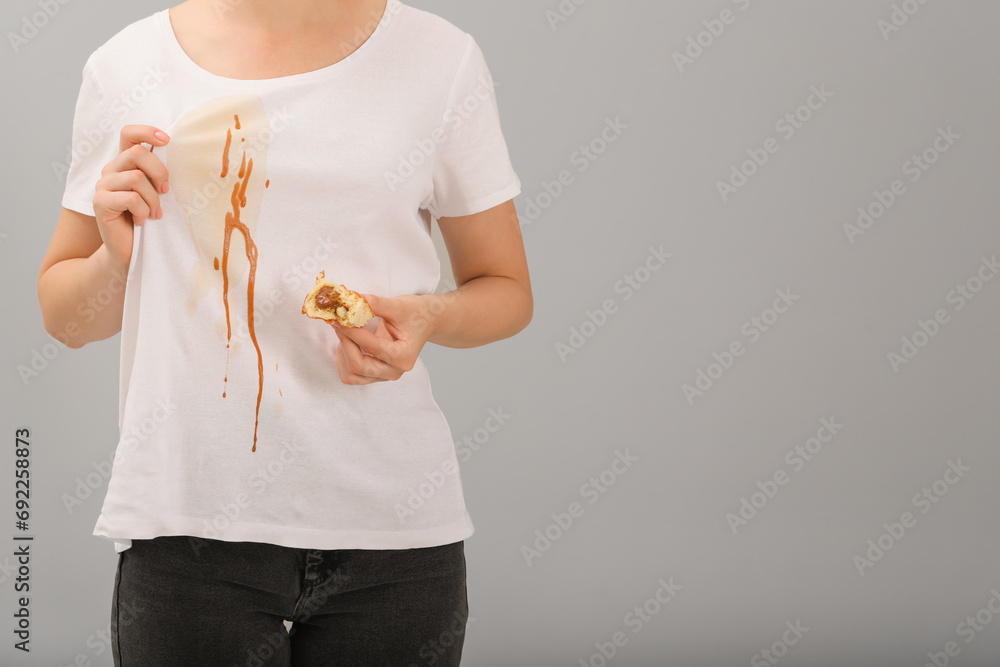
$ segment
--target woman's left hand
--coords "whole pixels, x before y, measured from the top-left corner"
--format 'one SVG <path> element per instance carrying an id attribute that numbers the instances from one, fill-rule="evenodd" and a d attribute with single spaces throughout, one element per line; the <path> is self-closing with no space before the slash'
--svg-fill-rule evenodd
<path id="1" fill-rule="evenodd" d="M 424 345 L 432 334 L 436 308 L 430 306 L 440 295 L 404 295 L 396 297 L 384 297 L 368 294 L 362 294 L 370 305 L 375 316 L 381 318 L 375 333 L 363 328 L 345 327 L 335 322 L 331 322 L 340 342 L 335 354 L 335 366 L 342 382 L 346 384 L 359 385 L 388 380 L 397 380 L 406 372 L 413 368 Z"/>

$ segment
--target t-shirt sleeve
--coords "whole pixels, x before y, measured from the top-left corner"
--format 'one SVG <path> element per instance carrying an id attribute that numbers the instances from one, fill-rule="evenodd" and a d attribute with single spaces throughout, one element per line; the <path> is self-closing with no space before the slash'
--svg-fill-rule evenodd
<path id="1" fill-rule="evenodd" d="M 101 177 L 102 169 L 118 154 L 120 127 L 89 59 L 83 69 L 83 77 L 75 109 L 72 133 L 71 156 L 62 203 L 63 207 L 89 215 L 94 216 L 93 201 L 97 182 Z"/>
<path id="2" fill-rule="evenodd" d="M 432 167 L 432 191 L 427 208 L 435 218 L 468 215 L 486 210 L 513 198 L 521 191 L 520 182 L 512 166 L 501 128 L 493 81 L 480 48 L 470 35 L 469 42 L 452 83 L 441 127 L 442 132 Z"/>

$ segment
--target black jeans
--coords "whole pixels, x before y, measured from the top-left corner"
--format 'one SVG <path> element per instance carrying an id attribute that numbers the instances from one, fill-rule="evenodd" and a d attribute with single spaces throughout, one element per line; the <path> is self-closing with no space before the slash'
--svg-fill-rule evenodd
<path id="1" fill-rule="evenodd" d="M 468 616 L 464 543 L 400 550 L 310 550 L 251 542 L 231 542 L 183 536 L 164 536 L 146 540 L 134 539 L 131 548 L 120 553 L 114 588 L 111 623 L 112 649 L 115 667 L 264 667 L 385 666 L 390 667 L 459 666 Z M 293 623 L 288 631 L 282 621 L 287 619 Z"/>

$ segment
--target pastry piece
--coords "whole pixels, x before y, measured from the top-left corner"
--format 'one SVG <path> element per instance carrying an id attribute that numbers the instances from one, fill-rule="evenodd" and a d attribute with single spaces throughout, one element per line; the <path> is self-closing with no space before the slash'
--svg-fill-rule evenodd
<path id="1" fill-rule="evenodd" d="M 322 270 L 316 278 L 316 284 L 306 297 L 301 312 L 311 318 L 324 320 L 328 322 L 335 321 L 346 327 L 364 327 L 373 316 L 372 310 L 369 304 L 361 295 L 325 278 L 325 274 Z"/>

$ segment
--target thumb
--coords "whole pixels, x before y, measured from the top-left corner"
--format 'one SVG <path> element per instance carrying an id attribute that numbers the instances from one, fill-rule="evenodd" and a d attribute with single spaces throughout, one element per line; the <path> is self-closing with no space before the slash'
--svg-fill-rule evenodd
<path id="1" fill-rule="evenodd" d="M 363 293 L 361 296 L 368 302 L 375 316 L 386 318 L 392 320 L 398 312 L 397 304 L 395 299 L 391 297 L 385 297 L 372 294 Z"/>

